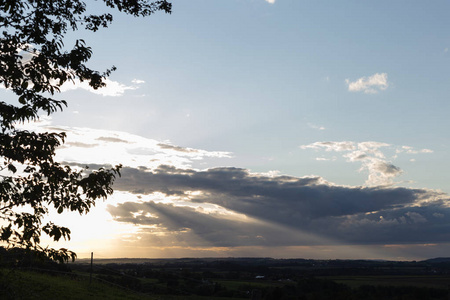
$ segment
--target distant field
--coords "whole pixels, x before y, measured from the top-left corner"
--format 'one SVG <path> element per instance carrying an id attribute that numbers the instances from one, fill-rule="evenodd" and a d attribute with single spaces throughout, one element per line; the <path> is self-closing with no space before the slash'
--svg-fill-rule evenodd
<path id="1" fill-rule="evenodd" d="M 317 278 L 329 279 L 338 283 L 342 283 L 347 285 L 353 288 L 357 288 L 364 285 L 397 286 L 410 286 L 431 288 L 448 289 L 450 284 L 450 276 L 430 275 L 419 276 L 383 275 L 378 275 L 376 276 L 322 276 Z"/>

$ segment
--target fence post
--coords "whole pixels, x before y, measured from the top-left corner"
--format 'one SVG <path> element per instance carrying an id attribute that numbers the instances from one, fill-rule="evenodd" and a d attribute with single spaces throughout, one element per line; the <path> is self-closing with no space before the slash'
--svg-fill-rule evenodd
<path id="1" fill-rule="evenodd" d="M 91 257 L 90 272 L 90 279 L 89 283 L 91 286 L 92 281 L 93 265 L 93 252 L 91 252 Z"/>

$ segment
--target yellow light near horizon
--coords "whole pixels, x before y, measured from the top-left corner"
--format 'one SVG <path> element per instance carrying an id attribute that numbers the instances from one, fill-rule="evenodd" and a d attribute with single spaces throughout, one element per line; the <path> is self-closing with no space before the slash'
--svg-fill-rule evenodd
<path id="1" fill-rule="evenodd" d="M 60 214 L 53 210 L 49 215 L 48 219 L 58 225 L 65 226 L 71 230 L 71 240 L 55 242 L 48 237 L 43 238 L 43 242 L 54 248 L 67 248 L 76 252 L 79 257 L 88 257 L 91 252 L 95 252 L 99 255 L 106 257 L 115 257 L 115 247 L 117 247 L 117 240 L 120 240 L 123 234 L 134 234 L 138 232 L 138 228 L 132 224 L 118 222 L 113 220 L 112 216 L 107 212 L 107 204 L 116 204 L 120 202 L 120 195 L 114 195 L 106 201 L 98 201 L 95 207 L 92 207 L 88 214 L 80 215 L 79 213 L 66 211 Z"/>

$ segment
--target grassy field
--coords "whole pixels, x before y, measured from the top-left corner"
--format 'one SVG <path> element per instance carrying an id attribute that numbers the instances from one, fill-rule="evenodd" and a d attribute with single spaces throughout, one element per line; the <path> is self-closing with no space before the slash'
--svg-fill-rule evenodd
<path id="1" fill-rule="evenodd" d="M 450 276 L 433 275 L 415 276 L 403 276 L 397 275 L 393 276 L 383 275 L 379 275 L 375 276 L 324 276 L 319 278 L 322 278 L 332 280 L 338 283 L 342 283 L 349 286 L 353 288 L 357 288 L 364 285 L 383 286 L 410 286 L 432 288 L 444 289 L 448 289 L 450 284 Z"/>
<path id="2" fill-rule="evenodd" d="M 95 279 L 89 284 L 89 277 L 72 276 L 64 275 L 53 275 L 40 273 L 33 271 L 13 270 L 0 270 L 0 299 L 97 299 L 114 299 L 135 300 L 142 299 L 155 300 L 159 299 L 176 300 L 186 299 L 191 300 L 197 300 L 216 299 L 227 300 L 227 298 L 217 298 L 194 296 L 147 295 L 101 282 Z"/>
<path id="3" fill-rule="evenodd" d="M 192 296 L 182 295 L 145 294 L 104 282 L 94 276 L 91 284 L 89 278 L 89 273 L 76 271 L 71 274 L 55 273 L 55 275 L 28 270 L 16 270 L 0 269 L 0 299 L 126 299 L 144 299 L 154 300 L 158 299 L 177 300 L 185 299 L 190 300 L 228 300 L 237 298 Z M 403 276 L 379 275 L 377 276 L 320 276 L 316 278 L 331 280 L 351 287 L 355 291 L 362 286 L 406 287 L 407 286 L 447 290 L 450 282 L 450 276 L 437 275 L 415 276 Z M 286 289 L 286 285 L 292 287 L 287 290 L 295 289 L 297 282 L 276 281 L 268 280 L 234 280 L 216 279 L 215 281 L 229 291 L 236 291 L 235 296 L 249 299 L 250 294 L 241 294 L 246 291 L 258 290 L 263 291 L 269 289 Z M 153 278 L 140 278 L 141 283 L 161 287 L 161 291 L 167 284 Z M 324 289 L 332 287 L 328 284 L 312 281 L 314 285 L 323 284 Z M 173 288 L 172 292 L 181 291 L 183 286 Z M 312 294 L 307 299 L 315 299 Z"/>
<path id="4" fill-rule="evenodd" d="M 0 297 L 24 299 L 127 299 L 131 300 L 136 299 L 159 299 L 154 297 L 138 294 L 126 290 L 93 280 L 91 285 L 88 278 L 82 278 L 78 277 L 72 278 L 65 275 L 52 275 L 39 273 L 32 271 L 12 271 L 2 270 L 2 275 L 1 280 L 3 293 Z"/>

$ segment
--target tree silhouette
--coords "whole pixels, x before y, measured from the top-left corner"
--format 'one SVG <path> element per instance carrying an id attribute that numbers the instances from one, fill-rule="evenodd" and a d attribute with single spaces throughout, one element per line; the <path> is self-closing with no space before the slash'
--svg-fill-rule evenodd
<path id="1" fill-rule="evenodd" d="M 66 211 L 76 211 L 82 214 L 87 213 L 97 199 L 104 198 L 113 193 L 112 186 L 115 176 L 120 175 L 120 165 L 109 169 L 103 168 L 94 171 L 66 166 L 54 161 L 55 149 L 64 142 L 65 133 L 38 133 L 18 128 L 17 123 L 37 120 L 42 113 L 49 115 L 64 108 L 68 103 L 64 100 L 58 100 L 53 97 L 65 82 L 86 81 L 95 89 L 105 86 L 104 80 L 116 67 L 101 73 L 85 66 L 93 51 L 81 39 L 77 40 L 71 50 L 65 49 L 64 38 L 67 32 L 77 30 L 80 26 L 94 32 L 109 25 L 113 20 L 113 16 L 108 13 L 97 15 L 88 13 L 85 2 L 77 0 L 28 0 L 8 1 L 0 0 L 0 26 L 2 30 L 0 38 L 0 85 L 16 95 L 17 101 L 0 101 L 0 236 L 0 240 L 10 247 L 17 247 L 29 249 L 55 260 L 63 262 L 76 257 L 75 253 L 66 249 L 57 249 L 41 246 L 41 237 L 44 233 L 56 241 L 63 239 L 70 240 L 70 229 L 50 222 L 44 223 L 43 218 L 49 215 L 49 209 L 54 209 L 59 213 Z M 102 0 L 107 7 L 135 16 L 148 16 L 158 11 L 171 13 L 171 3 L 164 0 L 151 2 L 147 0 Z"/>

